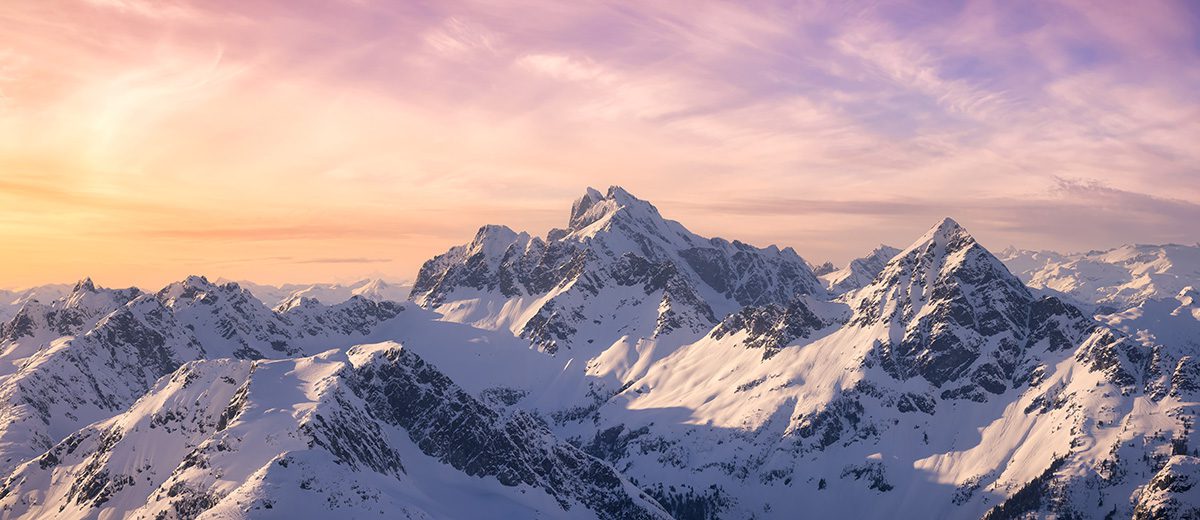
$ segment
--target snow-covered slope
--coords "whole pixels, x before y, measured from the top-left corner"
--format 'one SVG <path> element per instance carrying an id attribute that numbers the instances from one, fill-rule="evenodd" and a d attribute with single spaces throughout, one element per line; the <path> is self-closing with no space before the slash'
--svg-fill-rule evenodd
<path id="1" fill-rule="evenodd" d="M 852 260 L 845 267 L 822 274 L 820 278 L 825 284 L 828 290 L 834 294 L 843 294 L 863 287 L 871 283 L 891 258 L 898 254 L 901 250 L 885 245 L 881 245 L 866 256 Z"/>
<path id="2" fill-rule="evenodd" d="M 1184 351 L 1194 350 L 1200 353 L 1200 291 L 1190 286 L 1180 291 L 1174 298 L 1154 299 L 1147 299 L 1135 307 L 1121 312 L 1097 317 L 1103 322 L 1114 328 L 1121 330 L 1147 344 L 1162 344 L 1172 346 L 1175 350 Z"/>
<path id="3" fill-rule="evenodd" d="M 18 290 L 8 290 L 0 289 L 0 321 L 6 321 L 16 314 L 25 303 L 32 301 L 48 303 L 61 299 L 72 291 L 74 285 L 68 284 L 49 284 L 40 286 Z"/>
<path id="4" fill-rule="evenodd" d="M 1155 475 L 1148 485 L 1137 494 L 1137 505 L 1133 516 L 1134 520 L 1164 519 L 1179 519 L 1200 518 L 1200 507 L 1195 496 L 1200 493 L 1200 457 L 1178 454 L 1172 456 Z"/>
<path id="5" fill-rule="evenodd" d="M 25 299 L 12 317 L 0 324 L 0 376 L 8 375 L 17 369 L 28 358 L 55 339 L 81 333 L 93 327 L 95 323 L 109 313 L 119 308 L 141 294 L 139 290 L 134 288 L 118 290 L 98 289 L 90 279 L 83 279 L 59 297 L 45 303 L 35 298 Z"/>
<path id="6" fill-rule="evenodd" d="M 327 306 L 344 302 L 357 295 L 373 301 L 389 301 L 402 302 L 406 300 L 411 290 L 411 284 L 399 282 L 388 282 L 381 279 L 365 279 L 353 283 L 345 284 L 332 283 L 322 284 L 286 284 L 275 286 L 239 280 L 234 282 L 246 289 L 269 307 L 275 308 L 297 299 L 306 298 L 315 299 Z M 229 280 L 218 279 L 217 284 L 229 283 Z"/>
<path id="7" fill-rule="evenodd" d="M 612 467 L 555 438 L 536 418 L 524 413 L 498 410 L 472 397 L 415 354 L 392 342 L 286 360 L 253 362 L 228 359 L 186 363 L 120 415 L 82 428 L 39 457 L 18 468 L 0 487 L 0 506 L 8 517 L 243 518 L 387 517 L 392 518 L 559 518 L 666 519 L 665 513 Z"/>
<path id="8" fill-rule="evenodd" d="M 275 313 L 235 284 L 215 285 L 201 277 L 190 277 L 150 295 L 132 290 L 115 291 L 95 288 L 88 280 L 80 283 L 70 296 L 49 306 L 31 303 L 0 329 L 0 340 L 4 348 L 0 363 L 4 370 L 0 383 L 0 469 L 8 469 L 46 449 L 83 425 L 119 413 L 146 391 L 155 380 L 190 360 L 222 358 L 252 359 L 301 355 L 316 347 L 349 346 L 404 310 L 397 303 L 376 303 L 361 298 L 333 307 L 314 306 L 292 315 Z"/>
<path id="9" fill-rule="evenodd" d="M 1084 302 L 1098 305 L 1110 312 L 1124 310 L 1152 298 L 1171 298 L 1186 286 L 1200 286 L 1200 245 L 1145 245 L 1139 244 L 1122 246 L 1111 250 L 1065 255 L 1049 252 L 1033 252 L 1009 248 L 1001 257 L 1019 277 L 1032 287 L 1050 289 L 1068 294 Z"/>
<path id="10" fill-rule="evenodd" d="M 786 304 L 797 295 L 825 293 L 805 261 L 790 248 L 758 248 L 736 241 L 703 238 L 662 217 L 653 205 L 613 186 L 604 195 L 592 188 L 572 205 L 567 228 L 552 230 L 544 240 L 500 226 L 483 226 L 471 243 L 459 246 L 425 263 L 415 283 L 412 298 L 418 304 L 442 314 L 443 319 L 492 330 L 506 330 L 529 341 L 533 347 L 564 359 L 568 373 L 589 375 L 585 386 L 559 390 L 596 401 L 612 394 L 623 382 L 638 375 L 679 346 L 696 341 L 729 314 L 749 305 Z"/>

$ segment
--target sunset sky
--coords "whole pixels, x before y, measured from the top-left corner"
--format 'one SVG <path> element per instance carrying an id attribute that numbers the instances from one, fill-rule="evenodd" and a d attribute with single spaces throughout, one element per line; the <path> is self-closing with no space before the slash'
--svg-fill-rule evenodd
<path id="1" fill-rule="evenodd" d="M 591 186 L 621 185 L 701 235 L 792 246 L 810 261 L 845 261 L 881 243 L 904 246 L 943 216 L 952 215 L 988 246 L 1084 250 L 1134 242 L 1198 242 L 1200 215 L 1200 1 L 745 2 L 293 1 L 12 0 L 0 4 L 0 288 L 70 281 L 89 274 L 103 285 L 155 287 L 192 273 L 273 283 L 346 280 L 359 277 L 412 278 L 423 260 L 471 237 L 480 224 L 498 223 L 540 234 L 565 223 L 571 202 Z"/>

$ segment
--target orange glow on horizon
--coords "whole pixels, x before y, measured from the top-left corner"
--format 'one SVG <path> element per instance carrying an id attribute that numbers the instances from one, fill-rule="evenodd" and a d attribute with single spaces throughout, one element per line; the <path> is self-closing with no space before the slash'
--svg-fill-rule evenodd
<path id="1" fill-rule="evenodd" d="M 429 6 L 356 3 L 257 4 L 128 0 L 56 0 L 0 5 L 0 258 L 0 288 L 93 278 L 103 285 L 156 287 L 190 274 L 274 283 L 414 277 L 422 261 L 471 238 L 478 226 L 492 222 L 540 234 L 565 223 L 570 203 L 588 186 L 621 185 L 700 234 L 790 246 L 812 262 L 849 260 L 880 243 L 903 246 L 940 217 L 953 214 L 990 247 L 1085 249 L 1131 241 L 1196 242 L 1200 209 L 1200 106 L 1195 50 L 1175 52 L 1195 32 L 1175 2 L 1151 2 L 1132 14 L 1061 2 L 1058 23 L 1011 29 L 1002 5 L 985 3 L 959 14 L 930 40 L 904 29 L 921 6 L 851 13 L 837 2 L 784 12 L 725 4 L 673 9 L 667 4 L 637 8 L 638 24 L 604 5 L 543 10 L 535 32 L 518 13 L 485 3 L 451 2 Z M 1096 57 L 1074 48 L 1092 41 Z M 978 58 L 976 67 L 953 51 Z"/>

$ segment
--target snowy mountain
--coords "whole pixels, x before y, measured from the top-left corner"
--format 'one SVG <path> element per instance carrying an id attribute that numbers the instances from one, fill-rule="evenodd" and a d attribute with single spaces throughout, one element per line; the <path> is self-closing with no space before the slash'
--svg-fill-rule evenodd
<path id="1" fill-rule="evenodd" d="M 1100 306 L 1101 310 L 1120 311 L 1133 307 L 1149 299 L 1172 297 L 1187 286 L 1200 286 L 1200 245 L 1124 245 L 1110 250 L 1066 255 L 1050 252 L 1034 252 L 1008 248 L 1000 258 L 1030 287 L 1051 289 L 1071 296 L 1083 302 Z"/>
<path id="2" fill-rule="evenodd" d="M 326 284 L 284 284 L 279 286 L 260 284 L 239 280 L 234 282 L 246 289 L 270 308 L 275 308 L 301 298 L 310 298 L 329 305 L 341 303 L 355 296 L 378 302 L 387 301 L 401 302 L 406 301 L 412 286 L 406 283 L 388 282 L 381 279 L 365 279 L 353 283 L 345 284 L 330 283 Z M 218 279 L 217 283 L 228 283 L 230 280 Z"/>
<path id="3" fill-rule="evenodd" d="M 579 387 L 558 389 L 596 404 L 675 349 L 704 337 L 723 317 L 748 305 L 786 304 L 798 295 L 824 295 L 824 291 L 805 261 L 790 248 L 758 248 L 741 242 L 699 237 L 675 221 L 664 219 L 653 205 L 613 186 L 604 194 L 591 188 L 572 205 L 567 228 L 551 230 L 545 240 L 501 226 L 483 226 L 470 243 L 453 248 L 423 264 L 411 295 L 417 304 L 442 314 L 443 319 L 492 330 L 506 330 L 529 341 L 532 347 L 568 361 L 568 373 L 589 378 Z"/>
<path id="4" fill-rule="evenodd" d="M 69 294 L 74 286 L 70 284 L 50 284 L 21 290 L 8 290 L 0 289 L 0 321 L 6 321 L 16 314 L 25 303 L 32 301 L 47 303 L 53 302 Z"/>
<path id="5" fill-rule="evenodd" d="M 471 396 L 415 354 L 392 342 L 324 352 L 312 357 L 256 362 L 227 359 L 184 363 L 123 413 L 80 429 L 36 459 L 22 465 L 0 486 L 0 505 L 8 516 L 117 516 L 141 518 L 322 517 L 464 518 L 485 515 L 506 518 L 660 519 L 668 515 L 610 466 L 555 438 L 537 419 L 525 413 L 497 410 Z"/>
<path id="6" fill-rule="evenodd" d="M 867 284 L 838 302 L 818 290 L 797 290 L 790 298 L 709 308 L 732 309 L 702 337 L 687 335 L 651 357 L 570 343 L 570 351 L 546 349 L 564 358 L 562 375 L 586 366 L 587 396 L 563 399 L 562 385 L 507 383 L 526 394 L 518 403 L 551 418 L 559 433 L 611 462 L 655 496 L 672 514 L 728 518 L 791 518 L 799 509 L 821 516 L 938 516 L 955 518 L 1010 517 L 1031 513 L 1102 518 L 1112 510 L 1129 517 L 1138 504 L 1128 499 L 1162 469 L 1173 445 L 1193 445 L 1189 416 L 1195 412 L 1189 351 L 1145 344 L 1093 320 L 1063 299 L 1036 295 L 953 220 L 945 220 L 903 251 L 877 250 L 883 265 L 860 262 L 856 273 Z M 530 338 L 520 319 L 548 298 L 505 280 L 521 280 L 521 258 L 544 247 L 539 241 L 501 228 L 483 228 L 474 242 L 426 263 L 413 299 L 453 320 Z M 625 309 L 627 301 L 598 298 L 559 316 L 588 317 L 617 329 L 630 322 L 607 309 Z M 574 216 L 597 201 L 619 199 L 623 193 L 615 188 L 603 197 L 593 191 L 575 204 L 570 223 L 589 221 Z M 616 394 L 596 381 L 619 380 Z M 577 232 L 573 229 L 548 236 L 562 240 Z M 656 244 L 652 237 L 633 238 L 627 242 Z M 576 279 L 569 278 L 552 286 L 569 288 Z M 599 277 L 580 267 L 581 280 Z M 637 232 L 657 226 L 627 226 Z M 678 273 L 690 268 L 674 261 Z"/>
<path id="7" fill-rule="evenodd" d="M 829 270 L 819 276 L 825 284 L 827 289 L 834 294 L 843 294 L 863 287 L 871 283 L 887 264 L 901 250 L 885 245 L 881 245 L 866 256 L 852 260 L 843 269 Z"/>
<path id="8" fill-rule="evenodd" d="M 1200 400 L 1200 298 L 1185 255 L 1171 246 L 1073 256 L 1008 250 L 999 259 L 952 218 L 940 221 L 903 250 L 881 247 L 841 269 L 813 268 L 792 250 L 697 236 L 621 188 L 589 190 L 571 206 L 567 226 L 540 237 L 487 225 L 470 241 L 424 263 L 406 305 L 354 295 L 336 304 L 298 292 L 266 305 L 243 287 L 190 277 L 153 293 L 98 288 L 86 280 L 50 303 L 25 302 L 0 333 L 0 516 L 18 518 L 226 518 L 279 517 L 788 519 L 793 518 L 1196 518 L 1200 511 L 1200 440 L 1194 430 Z M 1021 278 L 1059 281 L 1031 288 Z M 1121 308 L 1092 316 L 1096 303 Z"/>
<path id="9" fill-rule="evenodd" d="M 1122 398 L 1141 394 L 1141 349 L 1057 299 L 1036 299 L 1007 269 L 954 222 L 947 219 L 890 261 L 874 282 L 859 292 L 838 320 L 836 309 L 819 307 L 783 314 L 810 324 L 774 343 L 776 352 L 765 357 L 755 327 L 719 331 L 666 357 L 591 415 L 561 428 L 595 453 L 605 455 L 635 481 L 690 491 L 671 498 L 716 511 L 721 518 L 788 518 L 802 510 L 818 517 L 919 517 L 978 518 L 1048 471 L 1052 489 L 1038 491 L 1043 514 L 1095 514 L 1094 497 L 1076 494 L 1097 483 L 1073 474 L 1095 475 L 1096 466 L 1114 463 L 1105 450 L 1121 444 L 1110 432 L 1096 432 L 1095 421 L 1134 421 Z M 1103 496 L 1128 511 L 1129 479 Z M 1184 436 L 1185 422 L 1167 419 L 1154 426 Z M 1164 400 L 1156 404 L 1166 411 L 1179 402 Z M 1158 448 L 1169 443 L 1160 439 L 1145 442 Z M 1195 396 L 1181 394 L 1191 404 Z"/>
<path id="10" fill-rule="evenodd" d="M 1190 286 L 1180 291 L 1174 298 L 1152 299 L 1145 300 L 1136 307 L 1114 314 L 1099 316 L 1099 320 L 1149 345 L 1159 344 L 1170 345 L 1180 351 L 1195 350 L 1200 351 L 1200 291 Z"/>
<path id="11" fill-rule="evenodd" d="M 301 355 L 316 347 L 349 346 L 365 337 L 368 331 L 403 311 L 399 304 L 371 302 L 360 298 L 338 306 L 307 309 L 302 320 L 273 312 L 236 284 L 216 285 L 199 276 L 169 285 L 156 294 L 144 294 L 136 290 L 96 289 L 89 280 L 82 281 L 69 296 L 50 305 L 28 302 L 12 320 L 0 327 L 0 368 L 0 403 L 0 469 L 8 469 L 44 451 L 83 425 L 121 412 L 151 387 L 155 381 L 189 360 L 222 358 L 253 359 Z"/>

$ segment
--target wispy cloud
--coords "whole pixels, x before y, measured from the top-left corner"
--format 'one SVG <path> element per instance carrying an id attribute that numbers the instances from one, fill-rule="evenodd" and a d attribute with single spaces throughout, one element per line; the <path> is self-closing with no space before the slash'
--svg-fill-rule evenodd
<path id="1" fill-rule="evenodd" d="M 1190 221 L 1200 200 L 1200 45 L 1200 13 L 1187 2 L 963 1 L 682 3 L 479 1 L 245 3 L 229 1 L 60 0 L 0 4 L 0 200 L 0 231 L 16 238 L 3 272 L 22 283 L 74 276 L 85 257 L 62 252 L 87 249 L 105 278 L 156 276 L 129 267 L 184 253 L 204 266 L 247 257 L 391 259 L 410 277 L 422 260 L 490 221 L 540 231 L 562 224 L 566 205 L 587 185 L 622 184 L 701 232 L 794 246 L 811 258 L 847 259 L 883 241 L 901 243 L 939 216 L 954 214 L 985 239 L 1041 247 L 1083 248 L 1139 240 L 1196 240 Z M 364 262 L 277 263 L 266 269 L 238 263 L 239 277 L 336 277 L 360 274 Z"/>

